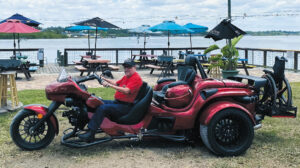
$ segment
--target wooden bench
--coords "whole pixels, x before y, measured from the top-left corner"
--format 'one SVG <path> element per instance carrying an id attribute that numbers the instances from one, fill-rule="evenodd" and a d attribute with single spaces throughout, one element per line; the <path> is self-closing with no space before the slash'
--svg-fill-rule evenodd
<path id="1" fill-rule="evenodd" d="M 165 67 L 160 66 L 151 64 L 147 64 L 144 66 L 152 69 L 154 69 L 161 70 L 165 68 Z"/>
<path id="2" fill-rule="evenodd" d="M 77 65 L 81 65 L 83 63 L 80 61 L 72 61 L 73 63 Z"/>
<path id="3" fill-rule="evenodd" d="M 82 76 L 84 72 L 88 71 L 88 69 L 82 66 L 78 65 L 74 67 L 76 68 L 76 69 L 81 72 L 80 75 L 81 76 Z"/>
<path id="4" fill-rule="evenodd" d="M 119 69 L 119 67 L 114 65 L 108 65 L 108 68 L 113 71 L 118 71 Z"/>

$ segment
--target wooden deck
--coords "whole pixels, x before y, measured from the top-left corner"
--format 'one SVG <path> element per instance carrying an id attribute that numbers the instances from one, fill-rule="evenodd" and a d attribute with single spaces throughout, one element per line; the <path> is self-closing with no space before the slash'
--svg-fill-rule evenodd
<path id="1" fill-rule="evenodd" d="M 63 68 L 67 70 L 69 72 L 79 72 L 73 67 L 75 66 L 59 67 L 58 64 L 47 64 L 45 65 L 43 66 L 45 67 L 39 67 L 37 71 L 33 73 L 40 74 L 50 74 L 59 73 Z"/>

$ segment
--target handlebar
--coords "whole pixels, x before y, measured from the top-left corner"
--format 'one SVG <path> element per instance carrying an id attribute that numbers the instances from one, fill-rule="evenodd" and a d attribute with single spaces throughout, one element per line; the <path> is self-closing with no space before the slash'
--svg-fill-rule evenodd
<path id="1" fill-rule="evenodd" d="M 76 84 L 77 82 L 78 84 L 86 81 L 97 79 L 100 85 L 101 83 L 102 85 L 102 80 L 100 76 L 99 76 L 95 73 L 93 74 L 83 78 L 79 79 L 76 80 Z"/>

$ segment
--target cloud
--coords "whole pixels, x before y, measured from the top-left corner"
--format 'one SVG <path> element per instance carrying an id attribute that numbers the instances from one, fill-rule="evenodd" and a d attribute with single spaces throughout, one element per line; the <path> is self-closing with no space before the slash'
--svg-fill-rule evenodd
<path id="1" fill-rule="evenodd" d="M 99 0 L 95 1 L 87 0 L 12 0 L 7 1 L 0 0 L 1 11 L 0 12 L 0 19 L 4 19 L 16 13 L 18 13 L 43 23 L 42 27 L 57 26 L 67 26 L 75 22 L 94 17 L 100 17 L 122 28 L 130 28 L 139 26 L 143 24 L 147 24 L 152 25 L 160 23 L 164 20 L 174 20 L 181 25 L 190 22 L 206 26 L 212 28 L 223 19 L 227 17 L 227 1 L 225 0 L 146 0 Z M 237 26 L 247 30 L 299 30 L 300 26 L 298 22 L 300 15 L 300 0 L 251 0 L 231 1 L 233 21 Z M 244 15 L 252 17 L 240 17 Z M 288 16 L 287 14 L 294 14 Z"/>

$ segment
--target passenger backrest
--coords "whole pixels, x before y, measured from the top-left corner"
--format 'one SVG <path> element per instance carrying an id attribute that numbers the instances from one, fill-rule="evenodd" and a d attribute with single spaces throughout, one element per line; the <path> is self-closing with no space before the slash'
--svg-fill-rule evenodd
<path id="1" fill-rule="evenodd" d="M 284 76 L 285 65 L 286 59 L 284 57 L 280 58 L 278 57 L 279 56 L 275 57 L 275 63 L 273 67 L 274 77 L 276 82 L 280 82 L 284 79 L 285 75 Z"/>

